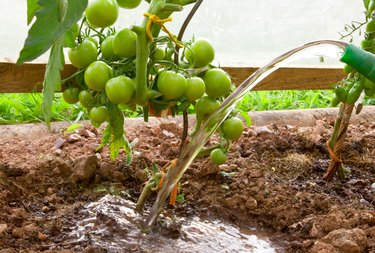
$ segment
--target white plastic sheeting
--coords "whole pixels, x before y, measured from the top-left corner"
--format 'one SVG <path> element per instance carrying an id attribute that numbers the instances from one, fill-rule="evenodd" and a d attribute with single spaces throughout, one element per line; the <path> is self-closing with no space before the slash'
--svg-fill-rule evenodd
<path id="1" fill-rule="evenodd" d="M 354 20 L 360 21 L 364 20 L 362 0 L 342 0 L 338 1 L 318 0 L 285 0 L 281 1 L 275 0 L 205 0 L 196 14 L 186 32 L 185 38 L 189 38 L 193 35 L 210 39 L 216 48 L 216 60 L 222 65 L 238 63 L 249 65 L 261 65 L 287 50 L 313 40 L 326 39 L 340 39 L 339 31 L 343 31 L 345 25 Z M 27 35 L 26 14 L 26 0 L 0 0 L 0 58 L 17 59 L 20 50 Z M 116 25 L 120 27 L 128 26 L 141 22 L 143 13 L 147 8 L 148 3 L 144 2 L 135 10 L 121 10 L 120 18 Z M 183 12 L 174 15 L 174 21 L 166 24 L 173 32 L 177 33 L 183 21 L 191 7 L 187 7 Z M 316 59 L 307 63 L 318 65 L 320 61 Z M 46 60 L 48 55 L 43 55 L 39 60 Z M 331 65 L 340 64 L 332 61 Z"/>

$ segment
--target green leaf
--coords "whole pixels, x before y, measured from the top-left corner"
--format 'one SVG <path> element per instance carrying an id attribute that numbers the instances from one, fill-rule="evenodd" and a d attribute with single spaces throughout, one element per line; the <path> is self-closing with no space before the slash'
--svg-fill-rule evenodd
<path id="1" fill-rule="evenodd" d="M 35 16 L 35 12 L 37 11 L 39 7 L 38 2 L 38 0 L 27 0 L 27 24 L 28 26 L 31 22 L 34 16 Z"/>
<path id="2" fill-rule="evenodd" d="M 124 116 L 122 112 L 118 107 L 117 105 L 110 105 L 108 106 L 110 118 L 111 132 L 111 136 L 109 144 L 110 154 L 111 159 L 113 160 L 118 156 L 119 152 L 119 150 L 125 146 L 126 142 L 124 136 Z"/>
<path id="3" fill-rule="evenodd" d="M 75 123 L 71 125 L 63 132 L 68 133 L 69 133 L 81 128 L 82 128 L 82 125 L 77 123 Z"/>
<path id="4" fill-rule="evenodd" d="M 112 139 L 109 144 L 110 154 L 110 156 L 111 160 L 115 160 L 119 153 L 119 150 L 124 147 L 125 141 L 124 136 L 123 136 L 119 138 L 112 138 Z"/>
<path id="5" fill-rule="evenodd" d="M 111 137 L 111 133 L 112 129 L 110 122 L 105 129 L 103 133 L 102 141 L 101 142 L 100 146 L 96 149 L 97 151 L 101 149 L 106 145 L 109 143 Z"/>
<path id="6" fill-rule="evenodd" d="M 247 126 L 251 126 L 252 122 L 252 120 L 248 113 L 244 111 L 241 111 L 240 114 L 242 116 L 245 121 L 247 125 Z"/>
<path id="7" fill-rule="evenodd" d="M 129 143 L 127 138 L 126 138 L 124 134 L 124 140 L 125 140 L 124 144 L 124 148 L 123 146 L 125 153 L 126 151 L 127 156 L 126 163 L 128 165 L 132 163 L 132 158 L 133 158 L 132 156 L 131 147 Z"/>
<path id="8" fill-rule="evenodd" d="M 44 79 L 43 88 L 43 114 L 47 125 L 49 125 L 51 117 L 52 106 L 54 95 L 55 90 L 61 90 L 61 79 L 60 72 L 64 66 L 64 58 L 63 49 L 64 37 L 62 37 L 54 43 L 51 49 L 50 57 L 47 65 Z"/>
<path id="9" fill-rule="evenodd" d="M 76 23 L 80 20 L 87 6 L 88 0 L 67 0 L 67 3 L 65 15 L 61 15 L 61 11 L 65 8 L 60 8 L 61 1 L 39 0 L 38 3 L 39 7 L 35 12 L 36 20 L 29 30 L 28 36 L 25 42 L 23 49 L 21 50 L 19 58 L 17 62 L 19 64 L 23 63 L 27 61 L 32 61 L 44 53 Z M 59 21 L 59 20 L 63 16 L 63 20 Z"/>

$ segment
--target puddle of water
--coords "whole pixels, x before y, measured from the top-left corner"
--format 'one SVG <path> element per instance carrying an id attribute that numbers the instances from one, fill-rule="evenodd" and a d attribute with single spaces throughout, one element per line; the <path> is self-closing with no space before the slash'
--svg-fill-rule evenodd
<path id="1" fill-rule="evenodd" d="M 224 223 L 218 220 L 212 221 L 202 220 L 197 217 L 190 219 L 184 218 L 178 219 L 181 224 L 178 238 L 174 239 L 162 235 L 158 233 L 152 233 L 148 235 L 141 232 L 139 225 L 142 221 L 143 217 L 134 211 L 135 204 L 120 197 L 116 196 L 107 195 L 96 202 L 90 203 L 80 212 L 85 218 L 77 223 L 70 236 L 71 240 L 78 241 L 88 241 L 94 246 L 98 246 L 112 253 L 119 252 L 155 252 L 172 253 L 221 252 L 225 253 L 240 252 L 267 253 L 276 252 L 266 238 L 256 236 L 256 231 L 248 229 L 240 229 L 235 226 Z"/>

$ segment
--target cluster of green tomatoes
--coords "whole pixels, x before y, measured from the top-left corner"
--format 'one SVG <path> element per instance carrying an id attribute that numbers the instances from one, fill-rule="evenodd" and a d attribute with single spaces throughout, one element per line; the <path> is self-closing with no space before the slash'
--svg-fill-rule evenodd
<path id="1" fill-rule="evenodd" d="M 366 96 L 371 97 L 375 97 L 375 83 L 369 80 L 356 72 L 353 68 L 348 65 L 344 65 L 344 73 L 349 75 L 346 79 L 336 87 L 334 96 L 332 100 L 332 105 L 337 106 L 340 102 L 348 104 L 354 104 L 359 98 L 363 91 Z M 366 26 L 366 30 L 364 34 L 364 38 L 361 42 L 361 48 L 369 52 L 374 53 L 375 51 L 375 20 L 374 16 L 375 4 L 375 0 L 364 0 L 364 4 L 366 9 L 366 15 L 368 19 Z"/>
<path id="2" fill-rule="evenodd" d="M 93 125 L 97 126 L 109 120 L 111 107 L 121 105 L 136 111 L 137 105 L 135 97 L 137 81 L 136 71 L 137 47 L 137 34 L 127 27 L 116 32 L 112 26 L 117 20 L 119 7 L 136 8 L 141 0 L 90 0 L 82 24 L 77 26 L 77 45 L 68 51 L 69 61 L 79 70 L 66 83 L 66 88 L 63 92 L 63 99 L 72 105 L 78 102 L 88 110 L 89 117 Z M 186 43 L 181 55 L 179 64 L 174 63 L 173 58 L 176 52 L 174 42 L 167 36 L 154 38 L 150 46 L 150 53 L 147 62 L 147 89 L 148 105 L 146 109 L 143 104 L 143 113 L 158 115 L 166 111 L 173 115 L 189 109 L 195 109 L 198 124 L 202 124 L 215 111 L 234 88 L 231 79 L 224 70 L 211 66 L 216 54 L 212 45 L 207 39 L 198 39 Z M 220 132 L 225 139 L 232 141 L 240 137 L 244 128 L 241 120 L 236 117 L 230 117 L 222 124 Z M 211 158 L 215 164 L 223 164 L 226 160 L 225 150 L 219 148 L 212 151 Z"/>

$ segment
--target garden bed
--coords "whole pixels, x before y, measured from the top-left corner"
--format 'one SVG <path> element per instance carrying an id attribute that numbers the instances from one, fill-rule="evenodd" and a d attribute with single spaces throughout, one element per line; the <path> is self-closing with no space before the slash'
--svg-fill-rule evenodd
<path id="1" fill-rule="evenodd" d="M 120 197 L 120 201 L 136 201 L 147 178 L 146 168 L 151 168 L 153 162 L 161 166 L 177 157 L 179 149 L 179 137 L 182 131 L 179 120 L 154 119 L 149 123 L 143 123 L 138 119 L 127 120 L 126 130 L 129 141 L 134 143 L 132 165 L 124 165 L 125 154 L 121 153 L 115 162 L 110 161 L 107 148 L 95 153 L 96 148 L 100 142 L 102 129 L 96 130 L 88 125 L 74 133 L 63 133 L 64 124 L 53 125 L 53 134 L 47 134 L 40 125 L 16 126 L 1 126 L 0 131 L 0 245 L 0 252 L 107 252 L 108 233 L 94 236 L 86 231 L 81 240 L 72 236 L 84 219 L 93 224 L 93 230 L 103 223 L 114 230 L 109 232 L 114 236 L 122 235 L 124 251 L 114 249 L 110 252 L 197 252 L 187 246 L 183 248 L 176 240 L 190 242 L 186 226 L 194 226 L 193 221 L 221 222 L 224 230 L 229 226 L 232 232 L 245 240 L 252 233 L 271 245 L 278 252 L 375 252 L 375 124 L 373 108 L 367 108 L 349 129 L 347 140 L 342 157 L 348 173 L 345 181 L 324 182 L 322 178 L 330 159 L 325 143 L 332 133 L 335 111 L 304 111 L 295 119 L 296 112 L 254 113 L 253 118 L 254 126 L 247 128 L 241 138 L 233 145 L 225 165 L 215 166 L 206 158 L 196 159 L 181 180 L 180 192 L 185 197 L 183 202 L 167 208 L 154 232 L 149 235 L 140 235 L 137 242 L 125 240 L 131 231 L 112 217 L 94 215 L 90 222 L 90 202 L 100 203 L 101 198 L 109 194 Z M 224 252 L 231 247 L 230 241 L 214 241 L 217 247 L 207 244 L 205 252 Z M 159 243 L 164 245 L 169 242 L 168 250 L 153 247 Z M 205 240 L 210 242 L 209 230 L 200 230 L 207 233 Z M 148 210 L 154 199 L 154 194 L 146 206 Z M 209 143 L 214 144 L 218 139 L 214 136 Z M 102 235 L 103 245 L 96 241 Z M 270 119 L 261 121 L 268 113 Z M 234 248 L 231 252 L 244 252 Z M 311 117 L 311 122 L 307 123 L 306 117 Z M 159 240 L 146 239 L 156 236 Z M 168 238 L 160 243 L 160 238 Z"/>

